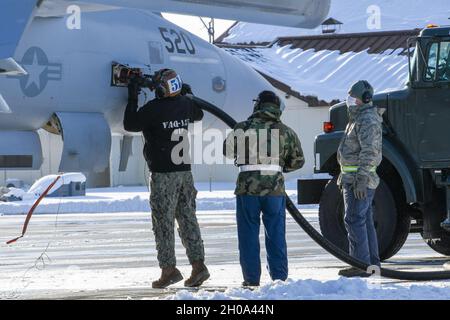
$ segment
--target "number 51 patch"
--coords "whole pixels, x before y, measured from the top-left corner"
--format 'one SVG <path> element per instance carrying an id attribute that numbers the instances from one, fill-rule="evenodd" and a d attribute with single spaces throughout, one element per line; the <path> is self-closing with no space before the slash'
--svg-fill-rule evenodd
<path id="1" fill-rule="evenodd" d="M 180 76 L 178 74 L 176 77 L 169 80 L 168 81 L 170 94 L 172 94 L 177 92 L 181 90 L 182 86 L 182 81 Z"/>

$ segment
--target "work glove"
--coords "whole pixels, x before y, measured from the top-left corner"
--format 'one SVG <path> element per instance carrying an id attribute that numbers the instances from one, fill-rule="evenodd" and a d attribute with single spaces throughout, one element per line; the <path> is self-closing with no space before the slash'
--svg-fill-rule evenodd
<path id="1" fill-rule="evenodd" d="M 367 197 L 368 181 L 368 177 L 366 176 L 360 175 L 356 175 L 355 180 L 353 184 L 353 189 L 355 198 L 359 200 L 363 200 Z"/>
<path id="2" fill-rule="evenodd" d="M 188 84 L 184 83 L 182 84 L 181 95 L 185 96 L 186 95 L 193 95 L 192 89 L 190 85 Z"/>
<path id="3" fill-rule="evenodd" d="M 141 89 L 138 83 L 135 79 L 131 79 L 129 82 L 128 87 L 128 101 L 138 102 L 138 98 Z"/>

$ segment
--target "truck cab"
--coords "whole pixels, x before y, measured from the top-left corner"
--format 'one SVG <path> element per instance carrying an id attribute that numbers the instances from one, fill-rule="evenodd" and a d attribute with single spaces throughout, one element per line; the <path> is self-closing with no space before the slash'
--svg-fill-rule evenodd
<path id="1" fill-rule="evenodd" d="M 444 255 L 450 255 L 450 27 L 441 27 L 430 25 L 417 36 L 408 40 L 409 78 L 405 80 L 405 87 L 398 90 L 376 94 L 373 99 L 374 106 L 385 109 L 383 116 L 383 160 L 377 171 L 381 181 L 374 198 L 374 216 L 380 247 L 380 255 L 383 260 L 391 257 L 400 250 L 410 232 L 418 232 L 432 249 Z M 316 180 L 299 180 L 298 186 L 299 204 L 319 203 L 319 218 L 322 235 L 346 251 L 348 247 L 347 236 L 343 221 L 344 211 L 342 195 L 336 184 L 340 169 L 336 156 L 337 150 L 348 121 L 346 102 L 333 105 L 329 110 L 330 119 L 324 126 L 324 133 L 315 138 L 315 173 L 328 173 L 332 178 L 326 181 Z"/>

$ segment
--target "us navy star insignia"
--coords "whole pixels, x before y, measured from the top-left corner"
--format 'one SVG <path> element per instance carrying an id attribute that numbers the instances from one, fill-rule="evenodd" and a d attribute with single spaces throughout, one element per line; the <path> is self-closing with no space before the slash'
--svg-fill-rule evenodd
<path id="1" fill-rule="evenodd" d="M 50 80 L 57 81 L 61 80 L 62 74 L 62 63 L 50 63 L 47 55 L 43 49 L 39 47 L 30 47 L 24 54 L 20 64 L 25 68 L 28 73 L 27 75 L 15 76 L 10 77 L 19 79 L 22 92 L 28 97 L 35 97 L 42 93 Z"/>

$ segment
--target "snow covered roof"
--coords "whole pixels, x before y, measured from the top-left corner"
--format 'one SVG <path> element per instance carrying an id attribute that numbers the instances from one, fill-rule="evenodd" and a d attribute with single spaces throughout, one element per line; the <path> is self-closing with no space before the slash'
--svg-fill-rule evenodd
<path id="1" fill-rule="evenodd" d="M 369 33 L 342 34 L 296 37 L 285 37 L 279 38 L 269 46 L 237 45 L 217 44 L 234 56 L 249 64 L 269 80 L 274 86 L 283 91 L 305 101 L 311 106 L 322 106 L 331 105 L 346 98 L 348 89 L 353 82 L 360 79 L 368 80 L 377 92 L 400 88 L 404 86 L 408 75 L 408 59 L 405 51 L 407 47 L 407 39 L 419 33 L 419 29 L 410 30 Z"/>
<path id="2" fill-rule="evenodd" d="M 412 1 L 398 0 L 332 0 L 330 10 L 328 17 L 331 17 L 343 23 L 340 27 L 339 33 L 374 32 L 423 28 L 428 24 L 433 23 L 441 25 L 449 24 L 450 11 L 449 0 L 416 0 Z M 303 36 L 312 35 L 316 36 L 322 34 L 322 26 L 312 29 L 306 29 L 292 28 L 237 22 L 224 34 L 217 39 L 217 42 L 222 42 L 230 44 L 267 44 L 272 42 L 279 37 L 288 36 Z"/>

